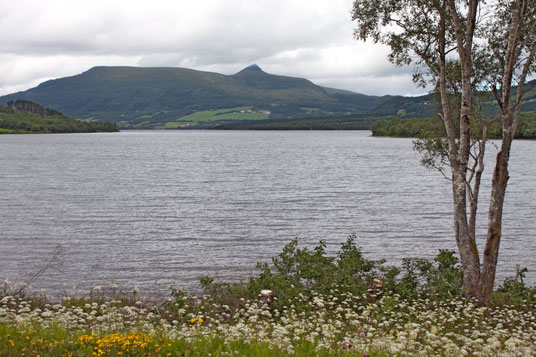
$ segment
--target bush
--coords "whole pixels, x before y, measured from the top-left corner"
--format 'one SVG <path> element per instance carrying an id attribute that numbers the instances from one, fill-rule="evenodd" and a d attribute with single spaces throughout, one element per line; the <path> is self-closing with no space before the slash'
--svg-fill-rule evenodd
<path id="1" fill-rule="evenodd" d="M 423 259 L 404 259 L 402 269 L 405 273 L 399 278 L 401 270 L 391 266 L 384 266 L 385 260 L 372 260 L 365 258 L 361 249 L 356 244 L 356 238 L 353 234 L 343 243 L 335 256 L 327 256 L 326 251 L 326 244 L 322 241 L 312 249 L 298 247 L 298 240 L 294 239 L 282 249 L 281 253 L 272 259 L 272 264 L 264 263 L 256 264 L 260 274 L 250 278 L 247 284 L 218 283 L 209 277 L 202 277 L 201 284 L 205 291 L 215 302 L 231 306 L 232 310 L 240 308 L 240 298 L 257 299 L 260 290 L 267 289 L 272 290 L 276 299 L 274 307 L 285 306 L 297 301 L 299 297 L 321 295 L 341 296 L 348 293 L 358 296 L 366 296 L 368 300 L 374 300 L 384 292 L 395 293 L 408 300 L 427 298 L 437 300 L 460 296 L 462 291 L 463 273 L 454 252 L 442 249 L 433 262 Z M 382 288 L 373 287 L 375 278 L 381 282 Z M 308 304 L 304 303 L 298 310 L 307 308 Z"/>
<path id="2" fill-rule="evenodd" d="M 518 271 L 515 278 L 506 278 L 503 283 L 493 294 L 492 298 L 494 305 L 500 306 L 507 305 L 511 305 L 516 307 L 531 306 L 536 306 L 536 288 L 527 287 L 523 282 L 525 275 L 528 270 L 526 267 Z"/>
<path id="3" fill-rule="evenodd" d="M 326 244 L 322 240 L 314 249 L 298 248 L 298 240 L 295 239 L 285 246 L 280 254 L 272 259 L 272 265 L 261 263 L 256 266 L 261 271 L 257 277 L 252 277 L 247 284 L 249 295 L 257 294 L 261 289 L 270 289 L 278 299 L 278 304 L 285 305 L 300 295 L 308 296 L 313 293 L 320 294 L 328 294 L 334 291 L 364 294 L 374 278 L 383 276 L 380 268 L 385 260 L 369 260 L 363 257 L 361 249 L 355 245 L 356 237 L 352 234 L 342 246 L 336 257 L 330 257 L 326 255 Z"/>
<path id="4" fill-rule="evenodd" d="M 399 283 L 393 286 L 393 290 L 407 299 L 423 298 L 436 299 L 440 300 L 460 296 L 462 291 L 463 273 L 458 260 L 453 251 L 445 250 L 440 250 L 439 254 L 434 260 L 435 264 L 425 259 L 403 259 L 403 268 L 405 273 Z"/>

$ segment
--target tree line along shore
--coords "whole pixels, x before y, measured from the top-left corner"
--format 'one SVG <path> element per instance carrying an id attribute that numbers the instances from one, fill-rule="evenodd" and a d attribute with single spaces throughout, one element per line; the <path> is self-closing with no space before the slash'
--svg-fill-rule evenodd
<path id="1" fill-rule="evenodd" d="M 445 136 L 445 129 L 442 120 L 438 117 L 432 118 L 404 118 L 384 119 L 376 121 L 370 126 L 373 136 L 410 137 L 416 138 L 430 136 Z M 536 139 L 536 112 L 524 114 L 515 135 L 515 139 Z M 499 139 L 502 135 L 502 128 L 500 122 L 496 122 L 488 128 L 488 138 L 493 139 Z M 479 133 L 479 126 L 476 121 L 471 124 L 475 131 Z"/>

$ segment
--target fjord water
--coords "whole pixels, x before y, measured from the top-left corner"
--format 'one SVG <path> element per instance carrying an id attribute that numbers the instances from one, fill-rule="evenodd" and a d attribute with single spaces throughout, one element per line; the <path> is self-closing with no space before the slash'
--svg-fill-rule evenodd
<path id="1" fill-rule="evenodd" d="M 127 131 L 113 134 L 0 135 L 0 277 L 21 282 L 44 266 L 50 265 L 33 285 L 55 293 L 75 286 L 82 290 L 111 281 L 125 289 L 137 286 L 143 291 L 166 290 L 172 285 L 195 290 L 199 277 L 206 274 L 228 281 L 245 280 L 254 270 L 255 261 L 267 261 L 295 236 L 304 246 L 313 246 L 320 240 L 326 241 L 330 252 L 335 252 L 347 236 L 354 233 L 368 258 L 386 258 L 390 264 L 399 264 L 403 257 L 434 257 L 440 249 L 456 249 L 452 231 L 450 185 L 439 173 L 422 168 L 409 139 L 373 138 L 368 131 Z M 536 184 L 536 141 L 515 141 L 506 200 L 498 277 L 513 276 L 516 264 L 529 267 L 528 282 L 536 282 Z M 483 185 L 480 224 L 484 224 L 489 186 Z M 490 147 L 486 174 L 489 179 L 496 150 Z M 62 249 L 54 264 L 50 264 L 51 254 L 58 246 Z M 481 246 L 486 231 L 479 230 L 479 241 Z"/>

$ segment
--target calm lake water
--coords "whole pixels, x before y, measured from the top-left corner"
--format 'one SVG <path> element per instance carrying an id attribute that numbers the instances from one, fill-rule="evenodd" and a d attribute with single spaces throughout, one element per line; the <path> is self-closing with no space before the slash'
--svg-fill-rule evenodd
<path id="1" fill-rule="evenodd" d="M 127 290 L 137 285 L 142 291 L 167 290 L 170 285 L 195 289 L 200 276 L 206 274 L 228 281 L 245 280 L 254 270 L 255 261 L 267 261 L 295 236 L 301 244 L 312 247 L 320 240 L 326 240 L 330 252 L 335 252 L 348 235 L 355 233 L 368 258 L 387 258 L 390 264 L 399 264 L 403 257 L 434 257 L 440 249 L 455 249 L 451 218 L 451 194 L 449 182 L 438 173 L 422 168 L 409 139 L 372 138 L 367 131 L 324 132 L 318 131 L 127 131 L 122 133 L 49 135 L 0 135 L 0 276 L 19 282 L 50 263 L 48 258 L 58 246 L 62 250 L 55 263 L 47 269 L 33 285 L 55 292 L 75 286 L 82 290 L 112 281 Z M 528 282 L 536 283 L 536 141 L 515 141 L 511 163 L 511 176 L 506 200 L 499 270 L 500 279 L 514 274 L 516 263 L 529 268 Z M 486 199 L 489 188 L 484 186 L 480 223 L 485 223 Z M 495 149 L 489 148 L 489 160 L 493 160 Z M 492 165 L 488 165 L 487 174 L 489 178 Z M 486 230 L 480 230 L 482 242 Z"/>

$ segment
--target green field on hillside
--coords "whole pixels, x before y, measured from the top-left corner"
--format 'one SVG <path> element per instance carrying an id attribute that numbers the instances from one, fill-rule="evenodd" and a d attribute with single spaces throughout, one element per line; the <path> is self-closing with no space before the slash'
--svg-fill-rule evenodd
<path id="1" fill-rule="evenodd" d="M 264 120 L 269 118 L 269 114 L 258 112 L 252 109 L 252 107 L 239 107 L 235 108 L 230 108 L 215 110 L 198 111 L 165 124 L 157 127 L 157 129 L 168 129 L 188 127 L 190 123 L 198 123 L 214 121 L 241 121 L 245 120 L 249 121 L 258 120 Z"/>

